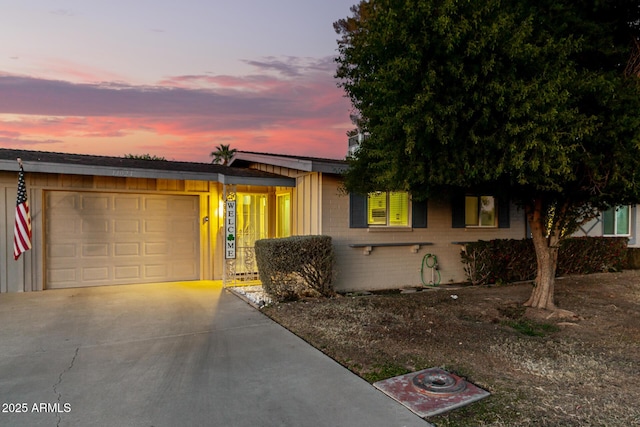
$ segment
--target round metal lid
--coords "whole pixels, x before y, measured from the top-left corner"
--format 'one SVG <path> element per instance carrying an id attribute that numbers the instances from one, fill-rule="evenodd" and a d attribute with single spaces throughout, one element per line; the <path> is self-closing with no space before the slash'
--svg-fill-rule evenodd
<path id="1" fill-rule="evenodd" d="M 440 369 L 430 369 L 418 374 L 413 377 L 413 384 L 416 389 L 422 393 L 441 396 L 446 395 L 451 395 L 459 393 L 466 389 L 466 381 L 459 377 L 450 374 Z"/>

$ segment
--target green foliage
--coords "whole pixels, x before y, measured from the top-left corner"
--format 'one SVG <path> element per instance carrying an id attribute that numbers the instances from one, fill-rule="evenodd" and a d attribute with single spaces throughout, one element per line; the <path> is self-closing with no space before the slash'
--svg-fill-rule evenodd
<path id="1" fill-rule="evenodd" d="M 640 11 L 636 0 L 488 0 L 484 1 L 464 0 L 369 0 L 351 7 L 352 15 L 333 24 L 338 36 L 337 76 L 359 117 L 359 129 L 370 135 L 350 159 L 344 182 L 348 191 L 364 194 L 373 190 L 408 190 L 416 201 L 466 191 L 504 193 L 524 208 L 538 248 L 549 247 L 547 256 L 537 261 L 548 271 L 540 280 L 554 276 L 553 249 L 580 224 L 594 217 L 598 209 L 640 202 L 640 81 L 638 74 Z M 547 297 L 537 294 L 527 304 L 542 308 L 554 308 Z"/>
<path id="2" fill-rule="evenodd" d="M 278 301 L 294 300 L 312 292 L 325 296 L 334 296 L 333 282 L 334 272 L 334 253 L 330 236 L 294 236 L 285 238 L 257 240 L 255 244 L 256 258 L 259 274 L 265 292 Z"/>
<path id="3" fill-rule="evenodd" d="M 493 283 L 521 281 L 534 279 L 536 272 L 536 260 L 532 241 L 528 239 L 519 240 L 507 239 L 498 239 L 490 241 L 482 241 L 467 243 L 461 254 L 467 279 L 474 285 L 484 285 Z M 561 242 L 559 250 L 557 275 L 579 274 L 587 274 L 606 271 L 619 271 L 627 264 L 627 237 L 581 237 L 565 239 Z"/>
<path id="4" fill-rule="evenodd" d="M 504 391 L 500 390 L 494 385 L 491 391 L 492 395 L 490 397 L 456 409 L 439 414 L 433 417 L 428 418 L 429 422 L 438 427 L 469 427 L 470 425 L 477 426 L 515 426 L 521 424 L 521 415 L 513 409 L 513 400 L 518 400 L 518 397 L 514 395 L 513 390 Z"/>
<path id="5" fill-rule="evenodd" d="M 228 165 L 230 160 L 237 151 L 237 149 L 231 149 L 229 144 L 220 144 L 214 148 L 217 150 L 211 152 L 209 156 L 213 157 L 212 163 L 215 163 L 224 165 Z"/>
<path id="6" fill-rule="evenodd" d="M 131 159 L 148 160 L 157 160 L 166 161 L 166 158 L 164 157 L 153 155 L 151 155 L 148 153 L 139 155 L 129 154 L 125 154 L 124 157 L 127 158 Z"/>
<path id="7" fill-rule="evenodd" d="M 637 77 L 624 77 L 623 70 L 630 55 L 631 26 L 627 22 L 639 13 L 607 2 L 588 2 L 515 0 L 459 1 L 418 0 L 410 1 L 372 0 L 353 7 L 354 16 L 333 24 L 340 36 L 337 77 L 362 119 L 362 127 L 371 134 L 352 159 L 346 177 L 347 189 L 363 193 L 374 190 L 409 190 L 418 197 L 434 196 L 444 187 L 470 188 L 499 183 L 528 198 L 541 192 L 552 193 L 556 200 L 569 192 L 580 202 L 609 203 L 629 195 L 638 196 L 636 165 L 640 164 L 639 129 L 640 90 Z"/>
<path id="8" fill-rule="evenodd" d="M 503 324 L 512 328 L 520 333 L 524 335 L 531 336 L 535 336 L 542 337 L 549 333 L 556 332 L 560 330 L 560 329 L 557 325 L 545 323 L 539 323 L 526 319 L 520 319 L 516 320 L 508 320 L 503 322 Z"/>
<path id="9" fill-rule="evenodd" d="M 385 364 L 375 366 L 372 371 L 362 373 L 362 377 L 368 382 L 374 384 L 372 383 L 401 375 L 407 374 L 411 371 L 404 366 L 398 365 L 390 362 Z"/>

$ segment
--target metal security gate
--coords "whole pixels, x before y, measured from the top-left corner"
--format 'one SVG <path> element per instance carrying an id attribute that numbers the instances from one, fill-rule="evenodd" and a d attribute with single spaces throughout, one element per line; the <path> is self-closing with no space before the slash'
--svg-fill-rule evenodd
<path id="1" fill-rule="evenodd" d="M 268 214 L 269 210 L 267 193 L 236 193 L 232 186 L 226 186 L 224 196 L 226 200 L 236 200 L 236 232 L 235 236 L 236 248 L 236 259 L 225 259 L 225 272 L 224 279 L 225 285 L 237 285 L 248 284 L 259 280 L 258 271 L 255 254 L 255 242 L 260 239 L 268 238 Z"/>

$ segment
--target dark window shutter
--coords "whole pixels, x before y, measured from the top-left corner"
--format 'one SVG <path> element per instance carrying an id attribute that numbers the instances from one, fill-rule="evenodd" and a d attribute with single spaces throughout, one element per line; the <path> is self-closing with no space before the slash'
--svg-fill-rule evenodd
<path id="1" fill-rule="evenodd" d="M 423 201 L 412 201 L 412 228 L 427 228 L 427 200 Z"/>
<path id="2" fill-rule="evenodd" d="M 359 194 L 350 193 L 350 213 L 349 211 L 350 225 L 349 223 L 350 228 L 368 228 L 367 217 L 367 197 Z"/>
<path id="3" fill-rule="evenodd" d="M 452 201 L 452 228 L 465 228 L 465 196 L 455 196 Z"/>
<path id="4" fill-rule="evenodd" d="M 509 198 L 505 197 L 501 197 L 497 199 L 498 209 L 498 228 L 510 228 L 510 202 Z"/>

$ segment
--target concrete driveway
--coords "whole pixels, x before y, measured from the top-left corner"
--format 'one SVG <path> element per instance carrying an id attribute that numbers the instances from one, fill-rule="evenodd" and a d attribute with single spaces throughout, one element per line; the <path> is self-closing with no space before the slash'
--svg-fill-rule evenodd
<path id="1" fill-rule="evenodd" d="M 408 410 L 219 286 L 210 282 L 100 287 L 0 295 L 0 425 L 13 426 L 274 426 L 381 427 L 430 425 Z"/>

